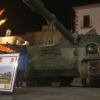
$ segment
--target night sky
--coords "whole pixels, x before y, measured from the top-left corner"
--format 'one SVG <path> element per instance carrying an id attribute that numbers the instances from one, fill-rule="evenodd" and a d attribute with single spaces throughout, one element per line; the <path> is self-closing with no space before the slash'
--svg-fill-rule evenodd
<path id="1" fill-rule="evenodd" d="M 26 31 L 27 32 L 36 31 L 41 31 L 42 29 L 42 25 L 46 25 L 47 24 L 45 19 L 39 14 L 31 10 L 27 5 L 22 2 L 22 0 L 0 0 L 0 10 L 4 9 L 4 8 L 6 9 L 4 13 L 0 16 L 0 20 L 1 19 L 7 18 L 9 20 L 6 22 L 1 26 L 0 27 L 0 36 L 5 36 L 6 32 L 7 29 L 11 29 L 12 31 L 12 35 L 24 35 Z M 52 13 L 55 14 L 55 15 L 60 22 L 69 30 L 71 30 L 71 26 L 73 30 L 74 28 L 74 21 L 73 23 L 74 16 L 74 12 L 72 8 L 72 7 L 77 6 L 85 5 L 87 4 L 100 3 L 100 1 L 98 0 L 41 0 L 44 2 L 44 6 Z"/>

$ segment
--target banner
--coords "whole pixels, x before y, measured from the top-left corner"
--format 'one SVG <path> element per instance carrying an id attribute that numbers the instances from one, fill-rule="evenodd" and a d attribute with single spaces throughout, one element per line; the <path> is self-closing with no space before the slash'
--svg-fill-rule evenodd
<path id="1" fill-rule="evenodd" d="M 19 59 L 19 55 L 21 54 L 17 53 L 13 53 L 15 54 L 0 54 L 0 92 L 13 92 L 14 90 L 15 81 L 16 77 L 17 70 Z"/>

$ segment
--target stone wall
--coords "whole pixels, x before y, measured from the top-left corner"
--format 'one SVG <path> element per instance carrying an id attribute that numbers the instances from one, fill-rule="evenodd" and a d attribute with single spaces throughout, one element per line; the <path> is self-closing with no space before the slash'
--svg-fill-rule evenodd
<path id="1" fill-rule="evenodd" d="M 48 27 L 48 25 L 43 25 L 42 27 L 42 31 L 32 32 L 27 32 L 26 35 L 19 36 L 24 39 L 25 39 L 25 40 L 30 42 L 32 44 L 36 45 L 40 44 L 44 44 L 45 42 L 46 35 Z M 53 28 L 54 33 L 53 36 L 53 43 L 55 44 L 59 43 L 59 38 L 61 38 L 61 34 L 54 26 Z M 47 44 L 50 44 L 51 33 L 49 32 Z"/>

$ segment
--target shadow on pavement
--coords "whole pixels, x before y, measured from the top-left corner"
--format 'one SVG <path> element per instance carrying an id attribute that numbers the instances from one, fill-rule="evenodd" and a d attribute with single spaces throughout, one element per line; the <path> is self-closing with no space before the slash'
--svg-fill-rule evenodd
<path id="1" fill-rule="evenodd" d="M 15 89 L 13 93 L 1 92 L 0 91 L 0 95 L 20 95 L 22 94 L 33 93 L 37 91 L 30 89 L 32 88 L 18 88 L 16 89 Z"/>

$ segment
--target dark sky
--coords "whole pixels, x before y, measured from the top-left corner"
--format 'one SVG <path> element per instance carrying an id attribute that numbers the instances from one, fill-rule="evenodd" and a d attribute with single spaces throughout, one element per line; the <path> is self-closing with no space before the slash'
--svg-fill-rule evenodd
<path id="1" fill-rule="evenodd" d="M 27 5 L 22 2 L 22 0 L 0 0 L 0 9 L 1 11 L 4 7 L 6 9 L 4 13 L 0 16 L 0 20 L 1 19 L 7 18 L 9 20 L 6 22 L 1 26 L 0 27 L 0 36 L 4 36 L 6 33 L 7 28 L 12 30 L 12 35 L 21 35 L 25 34 L 25 32 L 37 31 L 41 31 L 42 25 L 46 25 L 47 24 L 45 19 L 39 14 L 31 10 Z M 77 6 L 85 5 L 87 4 L 100 3 L 100 1 L 98 0 L 41 0 L 44 2 L 44 6 L 52 13 L 56 15 L 57 19 L 69 30 L 71 29 L 71 26 L 74 27 L 74 21 L 73 23 L 74 16 L 74 12 L 72 8 L 72 7 Z"/>

